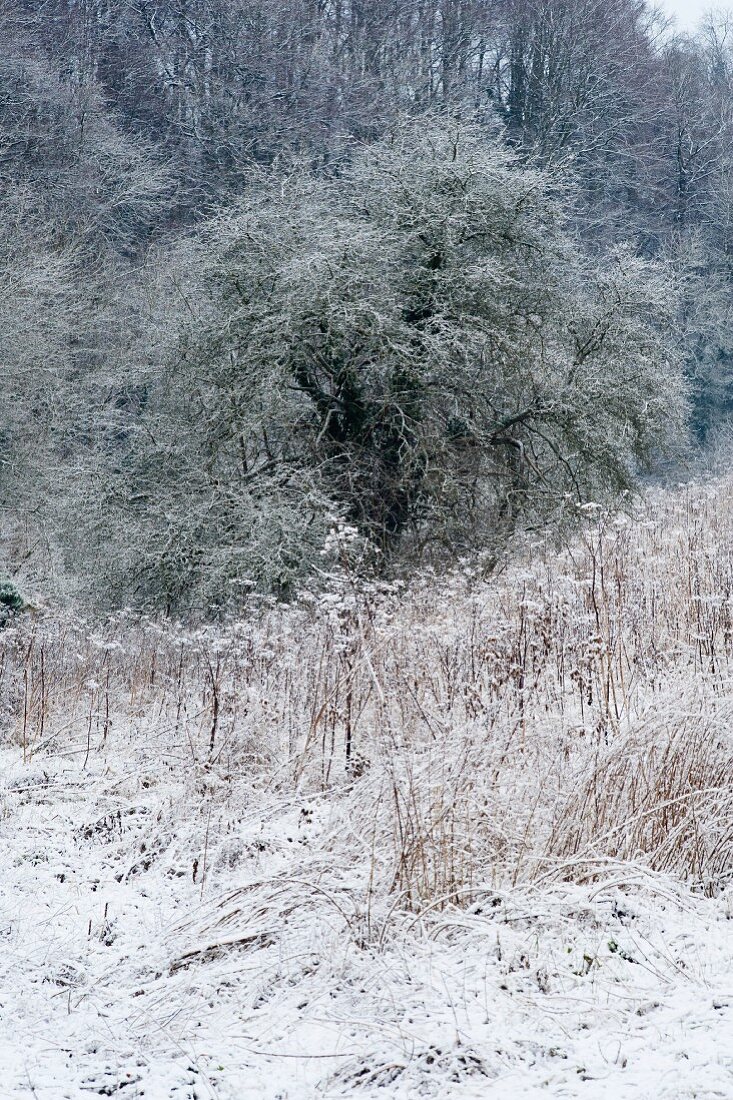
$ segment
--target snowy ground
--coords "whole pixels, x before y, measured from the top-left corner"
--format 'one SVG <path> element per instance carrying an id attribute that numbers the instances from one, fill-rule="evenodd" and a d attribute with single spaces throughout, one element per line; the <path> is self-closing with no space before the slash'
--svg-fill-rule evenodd
<path id="1" fill-rule="evenodd" d="M 688 1098 L 733 1097 L 733 924 L 729 898 L 696 899 L 670 883 L 625 865 L 594 885 L 485 890 L 473 908 L 414 917 L 363 910 L 364 888 L 338 854 L 357 844 L 338 794 L 293 802 L 165 755 L 149 736 L 131 733 L 107 751 L 86 752 L 83 744 L 23 764 L 19 749 L 5 748 L 0 763 L 0 837 L 6 870 L 0 883 L 0 1096 L 59 1100 L 99 1095 L 160 1100 L 339 1097 L 487 1097 Z"/>
<path id="2" fill-rule="evenodd" d="M 93 630 L 69 617 L 29 619 L 0 634 L 0 995 L 0 1099 L 79 1100 L 97 1095 L 154 1100 L 306 1100 L 310 1098 L 676 1100 L 733 1096 L 733 481 L 652 495 L 637 522 L 599 515 L 565 553 L 531 545 L 521 563 L 487 583 L 470 574 L 416 579 L 409 593 L 342 588 L 296 608 L 273 608 L 239 623 L 194 631 L 123 615 Z"/>

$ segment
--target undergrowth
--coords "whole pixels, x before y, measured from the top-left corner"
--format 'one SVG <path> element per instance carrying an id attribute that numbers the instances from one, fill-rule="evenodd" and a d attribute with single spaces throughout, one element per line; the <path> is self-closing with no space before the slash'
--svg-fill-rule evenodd
<path id="1" fill-rule="evenodd" d="M 279 798 L 325 796 L 339 808 L 330 843 L 346 851 L 363 884 L 359 901 L 336 903 L 357 939 L 383 936 L 385 913 L 471 906 L 494 888 L 562 880 L 585 882 L 629 866 L 673 875 L 697 891 L 715 895 L 733 876 L 733 735 L 733 487 L 722 481 L 651 496 L 634 520 L 598 513 L 590 517 L 581 537 L 562 554 L 539 541 L 504 575 L 485 582 L 468 567 L 445 578 L 421 576 L 405 589 L 372 589 L 345 578 L 330 596 L 314 596 L 295 607 L 273 607 L 227 627 L 193 629 L 122 614 L 97 627 L 48 614 L 18 621 L 0 635 L 0 690 L 4 738 L 18 745 L 26 762 L 57 754 L 74 756 L 82 771 L 113 742 L 120 729 L 155 730 L 145 765 L 155 783 L 156 768 L 187 769 L 197 780 L 191 797 L 224 798 L 228 778 L 244 774 Z"/>

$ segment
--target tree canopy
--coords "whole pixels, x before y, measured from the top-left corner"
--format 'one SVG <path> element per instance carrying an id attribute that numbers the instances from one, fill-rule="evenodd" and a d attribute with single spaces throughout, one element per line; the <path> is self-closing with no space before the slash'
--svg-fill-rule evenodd
<path id="1" fill-rule="evenodd" d="M 495 137 L 475 125 L 434 120 L 403 124 L 381 142 L 360 149 L 329 179 L 304 170 L 282 178 L 263 178 L 244 201 L 209 224 L 198 243 L 197 313 L 135 432 L 141 484 L 127 478 L 126 507 L 137 520 L 147 568 L 174 585 L 173 599 L 204 586 L 209 598 L 224 599 L 227 584 L 286 588 L 313 565 L 329 525 L 339 518 L 355 526 L 382 558 L 497 550 L 519 526 L 560 521 L 586 502 L 604 500 L 633 486 L 639 470 L 682 443 L 686 412 L 685 386 L 674 340 L 678 295 L 668 272 L 622 248 L 595 256 L 586 251 L 568 221 L 567 181 L 523 164 Z M 175 547 L 176 567 L 163 546 Z M 174 506 L 183 491 L 186 507 Z"/>

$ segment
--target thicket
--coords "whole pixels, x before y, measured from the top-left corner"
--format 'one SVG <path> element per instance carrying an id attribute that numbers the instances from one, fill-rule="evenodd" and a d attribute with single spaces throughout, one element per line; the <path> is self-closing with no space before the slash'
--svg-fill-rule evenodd
<path id="1" fill-rule="evenodd" d="M 0 682 L 5 738 L 38 767 L 64 768 L 59 782 L 78 784 L 118 760 L 135 807 L 150 786 L 168 791 L 162 812 L 141 818 L 140 846 L 114 833 L 130 873 L 203 874 L 220 861 L 265 860 L 246 872 L 265 891 L 268 920 L 281 912 L 270 891 L 287 887 L 300 905 L 311 887 L 333 900 L 356 942 L 376 947 L 402 913 L 490 905 L 495 894 L 518 884 L 584 883 L 647 884 L 663 893 L 679 880 L 708 897 L 730 890 L 733 861 L 733 809 L 730 675 L 733 662 L 733 509 L 730 480 L 650 496 L 637 523 L 598 510 L 581 538 L 560 554 L 538 537 L 505 574 L 486 583 L 469 570 L 443 578 L 420 577 L 409 587 L 335 590 L 231 624 L 195 628 L 122 613 L 95 629 L 73 617 L 17 621 L 0 635 Z M 293 841 L 271 823 L 290 811 L 294 833 L 315 804 L 329 806 L 294 880 L 269 858 Z M 89 831 L 108 828 L 104 816 Z"/>
<path id="2" fill-rule="evenodd" d="M 476 555 L 489 568 L 516 535 L 573 523 L 588 505 L 633 492 L 642 471 L 684 454 L 688 428 L 701 440 L 729 413 L 732 58 L 724 17 L 710 19 L 696 39 L 682 38 L 637 0 L 410 1 L 312 6 L 295 0 L 135 0 L 0 4 L 0 176 L 3 186 L 0 266 L 5 408 L 0 437 L 3 558 L 17 582 L 103 607 L 124 605 L 206 613 L 241 605 L 249 592 L 288 594 L 346 562 L 363 572 Z"/>

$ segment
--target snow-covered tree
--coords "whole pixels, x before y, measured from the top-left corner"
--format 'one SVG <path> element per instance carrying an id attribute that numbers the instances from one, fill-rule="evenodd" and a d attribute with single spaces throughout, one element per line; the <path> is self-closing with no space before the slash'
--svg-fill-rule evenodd
<path id="1" fill-rule="evenodd" d="M 166 572 L 165 588 L 192 593 L 215 574 L 231 583 L 289 584 L 313 564 L 326 527 L 338 515 L 355 525 L 384 555 L 497 549 L 517 527 L 565 518 L 588 500 L 607 499 L 634 486 L 637 472 L 681 444 L 687 403 L 676 346 L 677 294 L 666 272 L 622 249 L 592 260 L 568 227 L 561 187 L 547 173 L 521 166 L 503 146 L 477 127 L 433 121 L 401 126 L 388 140 L 358 151 L 340 175 L 324 180 L 304 171 L 283 180 L 261 180 L 248 199 L 207 227 L 195 249 L 201 271 L 180 354 L 158 383 L 157 394 L 137 428 L 131 462 L 139 464 L 119 502 L 136 520 L 147 571 Z"/>

